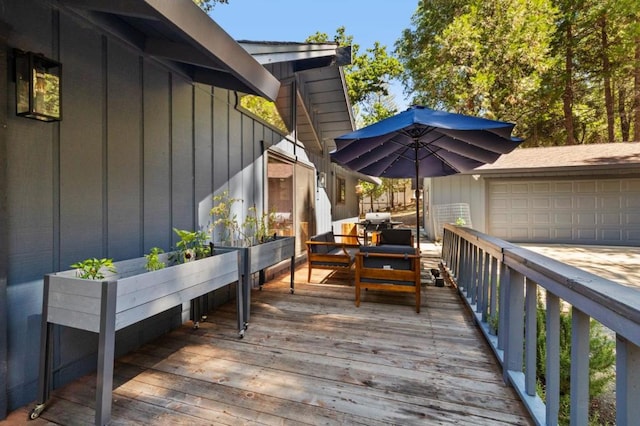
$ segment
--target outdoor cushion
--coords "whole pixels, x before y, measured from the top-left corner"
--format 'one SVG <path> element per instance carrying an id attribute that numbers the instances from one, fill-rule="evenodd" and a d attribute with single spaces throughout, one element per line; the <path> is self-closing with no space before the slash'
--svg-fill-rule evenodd
<path id="1" fill-rule="evenodd" d="M 312 245 L 310 250 L 314 253 L 321 254 L 325 254 L 329 252 L 330 248 L 330 246 L 326 245 Z M 311 241 L 318 242 L 327 242 L 328 235 L 327 234 L 329 233 L 324 233 L 311 237 Z"/>
<path id="2" fill-rule="evenodd" d="M 380 240 L 379 245 L 405 245 L 412 246 L 412 235 L 410 229 L 381 229 Z"/>
<path id="3" fill-rule="evenodd" d="M 370 253 L 399 254 L 409 255 L 416 254 L 414 247 L 399 245 L 386 245 L 384 246 L 368 246 L 362 247 L 360 251 L 364 253 L 363 260 L 363 266 L 367 268 L 382 268 L 386 266 L 390 269 L 403 270 L 411 270 L 412 266 L 412 261 L 409 257 L 405 258 L 387 257 L 370 257 L 365 254 Z"/>

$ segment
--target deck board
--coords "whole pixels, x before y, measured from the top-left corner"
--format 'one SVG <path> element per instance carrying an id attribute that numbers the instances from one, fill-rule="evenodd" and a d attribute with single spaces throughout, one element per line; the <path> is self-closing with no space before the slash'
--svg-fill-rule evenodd
<path id="1" fill-rule="evenodd" d="M 234 301 L 222 306 L 194 331 L 188 324 L 118 359 L 115 368 L 112 424 L 169 424 L 274 425 L 327 424 L 380 425 L 391 424 L 414 425 L 459 424 L 472 425 L 511 424 L 526 425 L 533 424 L 513 389 L 504 384 L 497 362 L 453 289 L 448 287 L 423 286 L 421 314 L 415 314 L 413 295 L 366 292 L 358 309 L 354 305 L 354 289 L 346 274 L 313 273 L 311 283 L 306 283 L 307 271 L 304 266 L 296 271 L 295 295 L 289 293 L 288 274 L 267 283 L 261 291 L 253 290 L 250 325 L 243 340 L 237 337 Z M 90 374 L 54 392 L 47 408 L 34 424 L 71 425 L 92 423 L 96 377 Z"/>

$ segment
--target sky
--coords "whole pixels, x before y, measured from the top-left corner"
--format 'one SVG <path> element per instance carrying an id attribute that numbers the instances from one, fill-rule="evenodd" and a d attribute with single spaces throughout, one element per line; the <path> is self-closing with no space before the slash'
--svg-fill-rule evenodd
<path id="1" fill-rule="evenodd" d="M 410 19 L 420 0 L 256 0 L 229 0 L 229 4 L 217 4 L 209 14 L 220 26 L 236 40 L 294 42 L 302 42 L 311 35 L 320 32 L 328 34 L 331 40 L 339 26 L 345 26 L 347 35 L 353 35 L 353 42 L 360 46 L 359 51 L 361 55 L 377 41 L 386 46 L 388 52 L 393 52 L 395 42 L 401 35 L 402 31 L 410 26 Z M 399 83 L 393 83 L 391 89 L 395 102 L 402 111 L 408 106 Z"/>

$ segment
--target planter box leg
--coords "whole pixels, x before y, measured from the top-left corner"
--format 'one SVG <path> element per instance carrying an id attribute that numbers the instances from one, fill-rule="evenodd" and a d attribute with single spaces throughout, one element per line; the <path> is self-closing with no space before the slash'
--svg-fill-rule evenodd
<path id="1" fill-rule="evenodd" d="M 294 295 L 294 286 L 295 266 L 295 256 L 292 256 L 290 262 L 290 293 Z"/>
<path id="2" fill-rule="evenodd" d="M 49 277 L 45 277 L 43 291 L 43 305 L 41 323 L 40 358 L 39 363 L 39 374 L 37 400 L 36 405 L 28 415 L 31 420 L 38 418 L 43 411 L 49 398 L 49 394 L 51 386 L 52 364 L 52 339 L 53 325 L 47 321 L 48 315 L 49 279 Z"/>
<path id="3" fill-rule="evenodd" d="M 96 401 L 95 424 L 98 426 L 109 424 L 111 417 L 112 394 L 113 382 L 115 338 L 115 319 L 117 286 L 117 282 L 102 282 L 102 295 L 101 318 L 99 340 L 97 373 L 96 392 Z"/>

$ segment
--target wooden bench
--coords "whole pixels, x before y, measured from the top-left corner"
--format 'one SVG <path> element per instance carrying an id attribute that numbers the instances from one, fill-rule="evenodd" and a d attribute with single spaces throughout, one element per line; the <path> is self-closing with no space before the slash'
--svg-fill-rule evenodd
<path id="1" fill-rule="evenodd" d="M 402 292 L 415 294 L 416 313 L 420 313 L 421 293 L 420 256 L 417 249 L 406 245 L 383 245 L 381 246 L 365 246 L 356 254 L 355 267 L 355 304 L 359 308 L 361 296 L 361 288 L 394 292 Z"/>
<path id="2" fill-rule="evenodd" d="M 313 236 L 310 240 L 306 242 L 307 250 L 308 272 L 308 282 L 310 282 L 311 274 L 313 269 L 345 270 L 350 272 L 355 260 L 355 256 L 361 245 L 357 243 L 337 242 L 336 237 L 347 239 L 346 241 L 350 241 L 355 237 L 351 235 L 334 234 L 330 231 Z"/>

